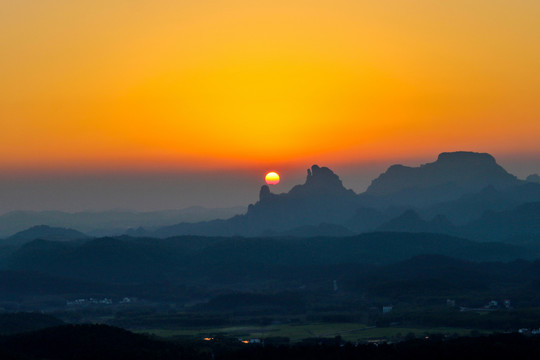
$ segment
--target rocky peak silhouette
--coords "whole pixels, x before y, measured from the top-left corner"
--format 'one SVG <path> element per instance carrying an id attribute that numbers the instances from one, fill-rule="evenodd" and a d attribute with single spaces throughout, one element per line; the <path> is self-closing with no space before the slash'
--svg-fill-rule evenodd
<path id="1" fill-rule="evenodd" d="M 307 176 L 305 186 L 310 187 L 319 187 L 324 188 L 328 187 L 339 188 L 344 188 L 342 182 L 339 178 L 333 171 L 326 167 L 319 167 L 318 165 L 314 165 L 309 169 L 307 171 Z"/>
<path id="2" fill-rule="evenodd" d="M 357 195 L 351 190 L 349 190 L 344 187 L 342 182 L 338 176 L 333 171 L 326 167 L 319 167 L 318 165 L 314 165 L 309 169 L 307 171 L 307 176 L 304 184 L 294 186 L 288 194 L 289 196 L 297 198 L 300 197 L 324 197 L 328 196 L 339 197 L 354 197 Z"/>
<path id="3" fill-rule="evenodd" d="M 493 157 L 487 153 L 461 152 L 449 152 L 441 153 L 435 162 L 424 164 L 418 167 L 409 167 L 401 165 L 394 165 L 372 182 L 366 193 L 377 196 L 386 196 L 406 191 L 411 195 L 418 196 L 418 191 L 430 189 L 429 196 L 434 200 L 440 200 L 445 193 L 453 197 L 457 194 L 461 195 L 468 192 L 474 192 L 491 185 L 498 189 L 518 184 L 519 180 L 498 165 Z M 439 194 L 433 189 L 440 189 Z"/>
<path id="4" fill-rule="evenodd" d="M 288 193 L 280 194 L 272 194 L 268 185 L 263 185 L 260 190 L 259 195 L 259 202 L 262 203 L 272 202 L 282 200 L 288 198 L 293 198 L 296 200 L 312 198 L 329 197 L 329 196 L 348 197 L 354 197 L 357 195 L 351 190 L 349 190 L 344 187 L 339 177 L 330 169 L 326 167 L 319 167 L 318 165 L 314 165 L 309 169 L 307 169 L 307 176 L 304 184 L 294 186 Z"/>
<path id="5" fill-rule="evenodd" d="M 249 206 L 246 216 L 252 227 L 262 230 L 269 228 L 280 230 L 298 226 L 317 224 L 324 222 L 342 222 L 353 215 L 358 205 L 358 197 L 353 191 L 345 188 L 340 179 L 333 171 L 326 167 L 321 167 L 314 164 L 307 172 L 306 180 L 304 184 L 294 186 L 288 193 L 276 194 L 271 193 L 269 185 L 263 185 L 260 190 L 258 202 Z"/>
<path id="6" fill-rule="evenodd" d="M 259 195 L 259 201 L 264 201 L 270 198 L 272 195 L 271 193 L 268 185 L 263 185 L 260 190 Z"/>
<path id="7" fill-rule="evenodd" d="M 337 226 L 346 226 L 355 231 L 368 231 L 379 230 L 453 233 L 457 231 L 453 223 L 444 216 L 434 216 L 440 214 L 464 213 L 471 208 L 471 202 L 464 195 L 488 199 L 477 209 L 483 211 L 499 205 L 502 192 L 507 192 L 510 200 L 503 199 L 503 205 L 540 198 L 540 188 L 535 184 L 519 180 L 499 166 L 491 155 L 469 152 L 441 153 L 436 161 L 416 167 L 394 165 L 374 180 L 367 192 L 359 195 L 344 187 L 338 175 L 328 168 L 315 165 L 308 169 L 305 183 L 294 186 L 288 193 L 274 194 L 267 184 L 260 188 L 259 201 L 249 206 L 246 214 L 238 215 L 226 220 L 216 220 L 199 223 L 183 223 L 161 229 L 158 236 L 171 236 L 180 234 L 229 236 L 233 235 L 256 236 L 263 234 L 283 234 L 292 229 L 299 229 L 303 232 L 309 233 L 317 228 L 321 224 L 331 224 Z M 422 217 L 412 211 L 401 213 L 406 208 L 422 211 Z"/>
<path id="8" fill-rule="evenodd" d="M 310 183 L 320 181 L 335 181 L 341 183 L 338 176 L 330 169 L 326 167 L 320 167 L 317 165 L 312 165 L 311 169 L 307 169 L 307 174 L 306 183 Z"/>

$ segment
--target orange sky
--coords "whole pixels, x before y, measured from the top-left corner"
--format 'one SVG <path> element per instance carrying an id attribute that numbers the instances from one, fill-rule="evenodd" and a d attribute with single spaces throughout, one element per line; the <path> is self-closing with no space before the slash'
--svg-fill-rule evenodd
<path id="1" fill-rule="evenodd" d="M 21 171 L 67 171 L 84 168 L 96 171 L 186 169 L 206 169 L 293 166 L 297 165 L 365 163 L 394 158 L 435 158 L 439 152 L 458 150 L 485 151 L 501 156 L 540 155 L 540 21 L 540 2 L 536 0 L 368 1 L 336 0 L 211 1 L 143 0 L 21 0 L 0 2 L 0 172 L 5 173 Z"/>

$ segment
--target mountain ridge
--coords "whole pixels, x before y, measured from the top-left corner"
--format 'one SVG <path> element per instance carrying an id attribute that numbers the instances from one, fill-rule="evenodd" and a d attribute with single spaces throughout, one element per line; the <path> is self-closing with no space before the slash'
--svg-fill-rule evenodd
<path id="1" fill-rule="evenodd" d="M 343 235 L 380 230 L 437 232 L 464 235 L 454 231 L 453 227 L 462 227 L 483 216 L 485 211 L 506 211 L 529 201 L 540 201 L 540 184 L 519 179 L 502 168 L 490 154 L 461 151 L 440 153 L 435 161 L 415 167 L 393 165 L 375 179 L 364 193 L 358 194 L 344 186 L 339 176 L 327 167 L 314 165 L 307 169 L 305 183 L 293 186 L 287 193 L 273 193 L 268 185 L 261 186 L 257 201 L 247 207 L 247 212 L 227 218 L 196 222 L 178 222 L 163 226 L 138 225 L 120 233 L 142 237 L 147 236 L 164 238 L 181 235 L 216 236 L 245 236 L 254 237 L 264 235 L 292 234 L 296 236 L 331 235 Z M 409 209 L 420 216 L 398 224 L 396 219 Z M 436 219 L 427 221 L 422 219 Z"/>
<path id="2" fill-rule="evenodd" d="M 423 228 L 433 231 L 453 232 L 447 230 L 454 226 L 447 215 L 466 213 L 468 217 L 461 216 L 458 220 L 463 224 L 481 216 L 485 210 L 506 210 L 523 202 L 529 197 L 540 200 L 540 185 L 532 182 L 526 182 L 509 173 L 497 163 L 494 157 L 486 153 L 460 151 L 441 153 L 434 162 L 415 167 L 392 165 L 376 179 L 364 193 L 357 194 L 352 190 L 346 189 L 338 175 L 328 168 L 315 165 L 308 169 L 305 183 L 293 186 L 287 193 L 273 194 L 267 184 L 261 187 L 258 201 L 248 206 L 247 214 L 225 219 L 191 224 L 181 223 L 152 231 L 139 230 L 139 235 L 164 237 L 187 234 L 209 236 L 258 236 L 264 234 L 285 234 L 290 231 L 298 236 L 311 236 L 316 227 L 322 224 L 334 224 L 336 233 L 346 234 L 348 229 L 354 232 L 374 231 L 406 210 L 411 209 L 438 219 L 439 223 L 423 224 Z M 477 207 L 466 204 L 475 199 L 482 199 Z M 129 231 L 129 235 L 137 235 L 136 231 Z M 338 227 L 345 227 L 338 231 Z"/>
<path id="3" fill-rule="evenodd" d="M 452 200 L 464 194 L 476 192 L 490 185 L 498 189 L 503 189 L 520 184 L 524 182 L 502 168 L 491 154 L 461 151 L 456 152 L 446 152 L 439 154 L 436 161 L 415 167 L 411 167 L 400 165 L 393 165 L 372 182 L 365 193 L 367 195 L 386 198 L 386 202 L 418 206 L 423 206 L 433 203 Z"/>

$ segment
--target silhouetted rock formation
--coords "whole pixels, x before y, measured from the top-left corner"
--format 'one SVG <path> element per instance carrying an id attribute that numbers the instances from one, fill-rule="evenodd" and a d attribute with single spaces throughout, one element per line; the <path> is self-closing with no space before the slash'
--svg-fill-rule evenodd
<path id="1" fill-rule="evenodd" d="M 315 190 L 330 192 L 335 192 L 339 193 L 348 192 L 343 186 L 342 182 L 339 178 L 333 171 L 326 167 L 320 167 L 316 165 L 313 165 L 312 168 L 307 170 L 307 176 L 306 181 L 303 187 L 299 186 L 294 187 L 292 191 L 300 191 L 300 189 L 304 189 L 307 191 L 317 191 Z"/>
<path id="2" fill-rule="evenodd" d="M 219 220 L 197 223 L 183 223 L 158 229 L 154 232 L 137 231 L 130 234 L 138 236 L 158 236 L 162 237 L 184 235 L 231 236 L 235 235 L 248 236 L 292 234 L 308 233 L 315 236 L 318 230 L 322 234 L 346 235 L 349 231 L 356 233 L 379 230 L 426 232 L 438 232 L 462 235 L 464 226 L 474 219 L 478 219 L 487 210 L 508 210 L 525 202 L 540 201 L 540 184 L 519 180 L 499 166 L 490 154 L 466 152 L 441 153 L 435 162 L 416 167 L 394 165 L 374 180 L 366 192 L 359 195 L 344 187 L 339 177 L 329 168 L 314 165 L 307 171 L 306 183 L 294 186 L 288 193 L 273 194 L 267 184 L 260 188 L 259 201 L 249 206 L 246 214 L 233 217 L 227 220 Z M 332 224 L 335 228 L 320 228 L 319 224 Z M 417 213 L 406 213 L 400 216 L 407 209 L 414 209 Z M 421 218 L 433 220 L 426 221 Z"/>
<path id="3" fill-rule="evenodd" d="M 273 194 L 267 185 L 262 186 L 259 195 L 259 201 L 249 206 L 246 215 L 239 215 L 227 220 L 218 220 L 191 224 L 183 223 L 161 228 L 154 232 L 148 232 L 147 235 L 164 237 L 178 235 L 202 235 L 213 236 L 217 235 L 228 236 L 234 235 L 253 236 L 264 234 L 277 234 L 299 227 L 311 225 L 315 226 L 324 223 L 341 225 L 354 215 L 359 203 L 359 197 L 351 190 L 345 189 L 339 177 L 328 168 L 314 165 L 307 172 L 305 184 L 294 186 L 288 193 L 278 194 Z M 138 235 L 132 232 L 131 235 Z"/>
<path id="4" fill-rule="evenodd" d="M 463 152 L 453 152 L 451 153 L 441 153 L 435 162 L 422 165 L 418 167 L 408 167 L 401 165 L 393 165 L 384 173 L 374 180 L 366 192 L 367 195 L 386 198 L 386 202 L 395 205 L 403 204 L 421 206 L 454 199 L 464 194 L 476 192 L 490 185 L 497 189 L 501 189 L 520 184 L 519 180 L 499 166 L 491 155 L 485 153 Z"/>
<path id="5" fill-rule="evenodd" d="M 272 195 L 271 193 L 268 185 L 263 185 L 261 188 L 259 195 L 259 201 L 265 201 L 269 199 Z"/>
<path id="6" fill-rule="evenodd" d="M 340 178 L 328 168 L 314 165 L 307 172 L 306 183 L 295 186 L 287 193 L 281 194 L 272 194 L 266 184 L 261 189 L 258 203 L 248 206 L 246 217 L 252 234 L 260 233 L 266 230 L 272 230 L 278 232 L 305 225 L 317 225 L 323 223 L 334 223 L 339 224 L 353 216 L 358 205 L 358 196 L 351 190 L 345 189 Z"/>

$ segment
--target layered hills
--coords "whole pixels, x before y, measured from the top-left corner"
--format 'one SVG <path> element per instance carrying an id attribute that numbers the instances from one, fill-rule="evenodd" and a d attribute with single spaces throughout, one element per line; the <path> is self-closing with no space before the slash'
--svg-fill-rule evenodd
<path id="1" fill-rule="evenodd" d="M 521 236 L 540 234 L 534 222 L 538 214 L 537 206 L 524 204 L 540 201 L 540 185 L 532 175 L 526 180 L 520 180 L 501 167 L 491 155 L 483 153 L 465 152 L 441 153 L 435 161 L 416 167 L 394 165 L 374 180 L 365 192 L 360 194 L 345 188 L 340 178 L 330 168 L 314 165 L 308 170 L 305 182 L 295 186 L 288 192 L 279 194 L 273 193 L 268 185 L 261 186 L 258 201 L 248 207 L 246 213 L 226 218 L 195 222 L 180 221 L 174 224 L 174 216 L 168 214 L 167 221 L 175 225 L 160 226 L 161 222 L 140 222 L 144 227 L 133 227 L 125 233 L 130 236 L 162 238 L 185 235 L 208 236 L 297 236 L 302 237 L 325 236 L 346 236 L 373 231 L 434 232 L 487 241 L 492 239 L 502 240 L 517 234 Z M 12 236 L 10 240 L 20 244 L 34 239 L 65 240 L 84 238 L 84 234 L 62 228 L 48 228 L 43 226 L 32 228 Z M 137 224 L 134 218 L 127 220 L 123 216 L 119 224 Z M 99 236 L 100 232 L 95 230 L 91 233 Z"/>
<path id="2" fill-rule="evenodd" d="M 10 256 L 3 264 L 6 271 L 30 274 L 47 274 L 58 279 L 70 278 L 87 281 L 79 286 L 90 290 L 93 284 L 104 283 L 126 283 L 139 282 L 144 283 L 208 281 L 215 283 L 220 279 L 239 281 L 247 277 L 284 276 L 294 268 L 321 268 L 343 264 L 387 264 L 408 259 L 417 255 L 435 254 L 467 260 L 482 261 L 505 261 L 536 258 L 540 251 L 525 246 L 497 243 L 481 243 L 441 234 L 419 234 L 388 232 L 378 232 L 345 237 L 289 238 L 194 237 L 188 236 L 160 239 L 126 237 L 93 239 L 81 244 L 41 240 L 36 240 L 24 245 Z M 68 290 L 71 283 L 58 280 Z M 49 281 L 47 277 L 42 277 L 39 282 L 44 284 Z M 15 284 L 4 285 L 6 290 Z"/>
<path id="3" fill-rule="evenodd" d="M 354 191 L 345 188 L 337 175 L 328 168 L 314 165 L 307 172 L 306 183 L 293 187 L 288 193 L 278 194 L 272 193 L 267 185 L 262 186 L 259 195 L 259 201 L 249 206 L 246 215 L 239 215 L 227 220 L 218 220 L 196 223 L 183 223 L 161 228 L 153 232 L 147 232 L 141 229 L 128 234 L 137 235 L 165 237 L 179 235 L 232 236 L 234 235 L 253 236 L 268 234 L 278 234 L 301 226 L 318 225 L 322 223 L 331 223 L 338 224 L 353 216 L 356 210 L 360 205 L 360 200 Z"/>
<path id="4" fill-rule="evenodd" d="M 375 180 L 365 193 L 359 194 L 345 187 L 338 175 L 328 168 L 315 165 L 308 169 L 305 182 L 282 194 L 272 193 L 270 186 L 262 185 L 257 201 L 248 207 L 246 213 L 219 219 L 190 222 L 183 216 L 174 222 L 139 223 L 128 215 L 122 225 L 136 224 L 128 235 L 100 237 L 93 232 L 89 236 L 71 228 L 86 231 L 68 223 L 56 227 L 36 226 L 16 234 L 0 243 L 0 308 L 4 311 L 38 310 L 55 312 L 64 321 L 105 321 L 110 324 L 138 329 L 179 329 L 266 323 L 275 320 L 294 324 L 300 317 L 317 322 L 367 321 L 374 326 L 385 326 L 399 321 L 404 329 L 412 318 L 421 325 L 473 327 L 501 330 L 537 326 L 540 314 L 516 312 L 540 305 L 540 184 L 532 177 L 522 181 L 507 172 L 488 154 L 460 152 L 441 154 L 436 161 L 417 167 L 393 166 Z M 35 333 L 47 345 L 53 332 L 63 339 L 66 333 L 81 331 L 82 337 L 92 335 L 85 327 L 64 327 Z M 23 327 L 38 330 L 42 324 L 62 324 L 54 319 L 40 318 L 37 314 L 29 317 Z M 12 338 L 18 348 L 38 348 L 23 337 Z M 127 335 L 103 327 L 104 340 Z M 378 310 L 392 303 L 395 309 L 385 314 Z M 490 308 L 494 298 L 502 303 Z M 459 307 L 477 310 L 462 313 Z M 46 356 L 47 352 L 38 352 L 35 358 Z M 110 226 L 116 222 L 111 214 Z"/>
<path id="5" fill-rule="evenodd" d="M 540 201 L 540 184 L 519 179 L 502 168 L 491 155 L 485 153 L 463 152 L 441 153 L 436 161 L 416 167 L 394 165 L 374 180 L 365 193 L 359 194 L 345 188 L 338 175 L 328 168 L 315 165 L 308 169 L 305 183 L 294 186 L 288 193 L 274 194 L 266 184 L 261 187 L 258 201 L 248 207 L 247 213 L 227 219 L 195 223 L 182 223 L 149 231 L 141 228 L 127 233 L 131 235 L 164 237 L 183 235 L 224 236 L 307 236 L 322 235 L 341 236 L 377 230 L 392 231 L 435 232 L 464 236 L 470 235 L 469 223 L 482 217 L 486 212 L 509 211 L 525 202 Z M 489 232 L 484 232 L 480 226 L 474 237 L 480 238 L 489 236 Z"/>
<path id="6" fill-rule="evenodd" d="M 129 228 L 142 226 L 149 227 L 161 227 L 182 222 L 197 222 L 215 219 L 226 219 L 246 211 L 246 207 L 214 208 L 207 208 L 195 206 L 182 209 L 142 212 L 138 212 L 126 210 L 94 211 L 88 211 L 72 213 L 60 211 L 14 211 L 0 215 L 0 237 L 6 237 L 29 228 L 45 224 L 51 227 L 62 228 L 72 228 L 92 236 L 107 236 L 123 234 Z"/>

